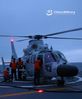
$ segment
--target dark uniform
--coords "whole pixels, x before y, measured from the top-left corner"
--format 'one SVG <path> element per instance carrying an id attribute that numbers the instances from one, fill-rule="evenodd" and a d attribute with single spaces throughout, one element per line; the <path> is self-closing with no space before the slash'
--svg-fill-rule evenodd
<path id="1" fill-rule="evenodd" d="M 22 78 L 22 74 L 23 64 L 23 60 L 22 62 L 21 58 L 19 58 L 17 63 L 18 73 L 18 79 L 21 80 Z"/>
<path id="2" fill-rule="evenodd" d="M 13 74 L 15 78 L 16 81 L 17 79 L 16 72 L 17 64 L 15 60 L 14 58 L 10 64 L 11 70 L 11 77 L 13 81 Z"/>
<path id="3" fill-rule="evenodd" d="M 40 77 L 41 67 L 42 63 L 40 59 L 39 58 L 35 61 L 34 66 L 34 82 L 35 86 L 36 84 L 40 84 Z"/>

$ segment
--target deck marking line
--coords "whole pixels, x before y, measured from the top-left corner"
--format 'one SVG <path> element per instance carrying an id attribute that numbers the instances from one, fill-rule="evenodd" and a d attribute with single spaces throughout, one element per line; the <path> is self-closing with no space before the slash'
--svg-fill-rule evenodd
<path id="1" fill-rule="evenodd" d="M 25 92 L 13 93 L 8 94 L 0 95 L 0 98 L 3 97 L 16 96 L 20 95 L 31 94 L 35 93 L 35 91 L 30 91 L 32 92 Z"/>

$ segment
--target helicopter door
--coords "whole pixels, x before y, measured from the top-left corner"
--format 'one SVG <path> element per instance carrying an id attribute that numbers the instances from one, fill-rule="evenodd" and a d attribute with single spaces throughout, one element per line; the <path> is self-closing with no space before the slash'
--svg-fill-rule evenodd
<path id="1" fill-rule="evenodd" d="M 33 76 L 34 74 L 34 61 L 35 57 L 32 56 L 34 55 L 30 55 L 27 62 L 26 67 L 27 72 L 29 76 Z"/>
<path id="2" fill-rule="evenodd" d="M 54 74 L 55 76 L 56 67 L 57 69 L 58 63 L 56 57 L 54 56 L 52 52 L 46 52 L 44 56 L 44 71 L 45 75 L 52 77 Z"/>

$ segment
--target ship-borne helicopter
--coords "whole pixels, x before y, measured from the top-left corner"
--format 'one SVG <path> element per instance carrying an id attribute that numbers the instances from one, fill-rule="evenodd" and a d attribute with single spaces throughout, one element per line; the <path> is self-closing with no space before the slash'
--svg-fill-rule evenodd
<path id="1" fill-rule="evenodd" d="M 82 38 L 73 38 L 59 37 L 55 36 L 57 37 L 53 37 L 53 36 L 61 34 L 65 34 L 65 33 L 78 31 L 82 30 L 82 28 L 75 28 L 77 29 L 73 29 L 59 32 L 45 35 L 41 35 L 27 36 L 21 36 L 11 35 L 13 36 L 7 35 L 0 35 L 0 37 L 15 37 L 26 38 L 26 39 L 18 40 L 18 42 L 20 42 L 26 40 L 28 39 L 27 38 L 31 39 L 29 40 L 29 44 L 26 49 L 23 49 L 24 55 L 21 57 L 24 63 L 25 67 L 25 69 L 27 77 L 33 77 L 34 75 L 34 64 L 35 60 L 39 57 L 41 59 L 42 63 L 41 73 L 41 77 L 45 77 L 43 78 L 50 80 L 54 77 L 55 77 L 58 85 L 64 85 L 65 81 L 66 80 L 63 78 L 67 77 L 65 78 L 73 77 L 77 75 L 78 75 L 78 68 L 76 66 L 70 65 L 68 64 L 67 60 L 62 52 L 58 51 L 54 51 L 52 47 L 50 49 L 47 44 L 44 44 L 43 39 L 48 39 L 46 38 L 55 39 L 62 39 L 71 40 L 69 39 L 74 40 L 82 40 Z M 12 57 L 18 59 L 15 51 L 13 40 L 11 40 L 12 53 Z"/>

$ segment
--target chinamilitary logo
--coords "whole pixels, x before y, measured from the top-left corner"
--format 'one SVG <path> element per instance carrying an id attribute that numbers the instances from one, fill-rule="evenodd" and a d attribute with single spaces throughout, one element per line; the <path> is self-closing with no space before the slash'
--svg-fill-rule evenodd
<path id="1" fill-rule="evenodd" d="M 53 14 L 53 10 L 47 10 L 46 15 L 48 16 L 52 16 Z"/>
<path id="2" fill-rule="evenodd" d="M 75 15 L 76 13 L 76 11 L 72 10 L 54 10 L 51 9 L 47 10 L 46 14 L 47 16 L 58 15 Z"/>

